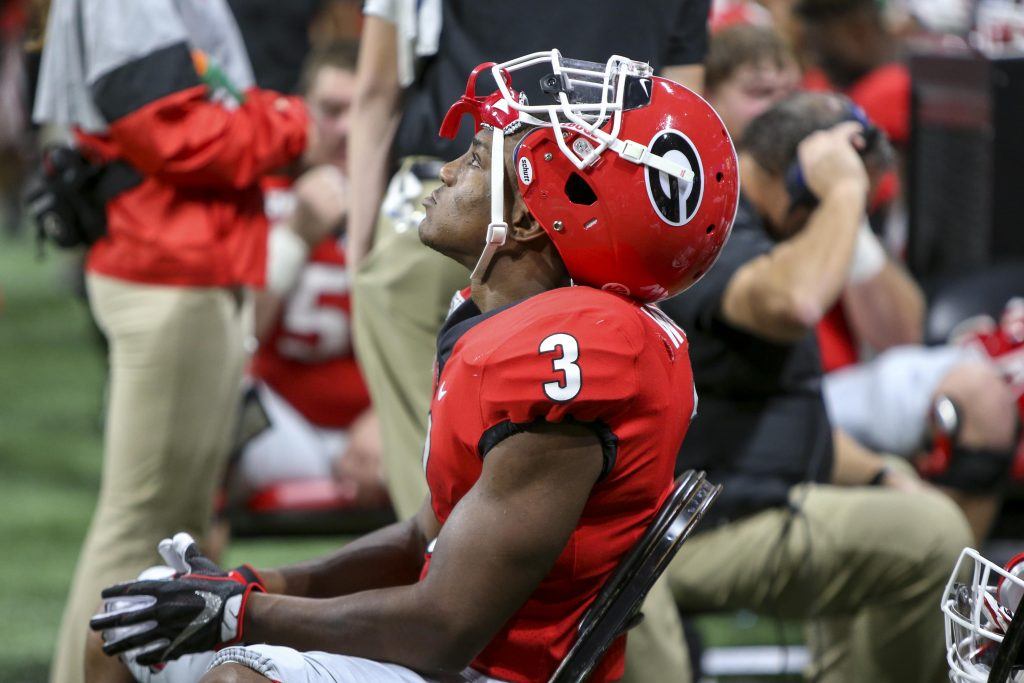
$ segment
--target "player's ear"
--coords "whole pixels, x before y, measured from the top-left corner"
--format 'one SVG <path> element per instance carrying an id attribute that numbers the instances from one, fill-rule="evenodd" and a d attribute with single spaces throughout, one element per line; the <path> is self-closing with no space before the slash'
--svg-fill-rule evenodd
<path id="1" fill-rule="evenodd" d="M 532 242 L 543 237 L 546 238 L 546 233 L 540 223 L 532 216 L 519 193 L 515 191 L 511 214 L 510 227 L 510 238 L 517 242 L 524 243 Z"/>

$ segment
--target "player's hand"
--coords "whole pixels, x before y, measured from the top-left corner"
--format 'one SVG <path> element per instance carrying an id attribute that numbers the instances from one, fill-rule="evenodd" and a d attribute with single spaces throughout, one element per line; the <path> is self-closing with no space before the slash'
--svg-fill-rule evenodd
<path id="1" fill-rule="evenodd" d="M 123 654 L 141 665 L 152 665 L 188 654 L 212 650 L 241 641 L 245 606 L 252 591 L 264 591 L 258 575 L 246 566 L 227 573 L 200 553 L 193 539 L 187 534 L 181 533 L 160 543 L 159 550 L 166 563 L 178 572 L 172 578 L 164 580 L 141 580 L 115 585 L 102 592 L 107 610 L 90 619 L 90 628 L 104 633 L 103 651 L 108 655 Z"/>
<path id="2" fill-rule="evenodd" d="M 292 216 L 288 222 L 290 226 L 312 249 L 327 236 L 340 227 L 348 211 L 347 184 L 342 173 L 336 166 L 326 164 L 314 168 L 303 174 L 295 183 L 295 208 Z"/>
<path id="3" fill-rule="evenodd" d="M 864 130 L 859 122 L 847 121 L 827 129 L 813 133 L 800 142 L 797 150 L 798 158 L 808 188 L 821 200 L 837 188 L 848 187 L 866 194 L 869 187 L 869 180 L 863 161 L 856 150 L 865 143 L 860 133 Z"/>

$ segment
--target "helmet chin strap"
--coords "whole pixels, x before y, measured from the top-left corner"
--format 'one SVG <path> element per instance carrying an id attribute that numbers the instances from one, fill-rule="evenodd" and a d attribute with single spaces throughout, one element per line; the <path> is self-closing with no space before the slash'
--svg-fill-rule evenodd
<path id="1" fill-rule="evenodd" d="M 471 282 L 481 282 L 484 278 L 495 253 L 505 243 L 508 231 L 508 226 L 504 219 L 503 203 L 504 191 L 504 132 L 500 126 L 493 126 L 491 153 L 491 220 L 488 226 L 485 246 L 471 274 Z"/>

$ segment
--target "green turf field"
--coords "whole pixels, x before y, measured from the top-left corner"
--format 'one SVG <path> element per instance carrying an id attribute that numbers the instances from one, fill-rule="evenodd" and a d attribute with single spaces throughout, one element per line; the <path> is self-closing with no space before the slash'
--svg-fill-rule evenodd
<path id="1" fill-rule="evenodd" d="M 99 483 L 101 452 L 101 417 L 104 376 L 103 357 L 83 303 L 72 293 L 67 273 L 72 270 L 66 254 L 51 251 L 44 261 L 37 260 L 33 241 L 27 236 L 15 239 L 0 235 L 0 288 L 4 300 L 0 311 L 0 539 L 3 554 L 0 569 L 0 683 L 36 683 L 44 681 L 64 599 L 81 541 L 89 521 Z M 336 546 L 338 539 L 294 540 L 241 540 L 230 549 L 226 564 L 248 561 L 263 566 L 304 559 Z M 776 626 L 747 614 L 702 619 L 699 625 L 708 645 L 773 643 L 777 637 Z M 789 626 L 787 641 L 800 632 Z"/>
<path id="2" fill-rule="evenodd" d="M 0 288 L 4 300 L 0 315 L 0 541 L 3 555 L 0 570 L 0 683 L 34 683 L 44 681 L 65 595 L 79 547 L 89 521 L 99 482 L 101 454 L 101 412 L 104 376 L 103 359 L 83 304 L 72 295 L 64 272 L 71 270 L 65 255 L 52 251 L 44 261 L 37 261 L 33 241 L 27 236 L 17 239 L 0 236 Z M 227 562 L 245 560 L 264 565 L 313 556 L 337 542 L 327 540 L 245 541 L 233 546 Z"/>

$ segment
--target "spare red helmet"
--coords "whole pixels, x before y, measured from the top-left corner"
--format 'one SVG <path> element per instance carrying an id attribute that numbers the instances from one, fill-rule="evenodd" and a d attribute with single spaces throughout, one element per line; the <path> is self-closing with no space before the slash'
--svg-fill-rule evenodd
<path id="1" fill-rule="evenodd" d="M 554 50 L 499 64 L 481 64 L 470 77 L 466 93 L 451 109 L 442 126 L 442 135 L 453 138 L 462 115 L 471 114 L 478 128 L 490 125 L 497 135 L 496 152 L 504 134 L 524 124 L 538 127 L 523 136 L 513 154 L 518 187 L 530 212 L 546 230 L 575 283 L 616 291 L 644 302 L 658 301 L 687 289 L 711 268 L 729 235 L 736 212 L 739 184 L 736 154 L 730 138 L 717 114 L 702 98 L 675 82 L 652 76 L 648 65 L 613 56 L 606 65 L 564 59 Z M 511 71 L 548 61 L 555 72 L 544 80 L 557 103 L 530 107 L 511 86 Z M 475 79 L 484 68 L 490 68 L 499 89 L 489 96 L 476 96 Z M 492 216 L 488 249 L 494 250 L 504 230 L 500 212 Z M 483 270 L 490 257 L 485 248 Z M 491 173 L 502 182 L 498 168 Z"/>

